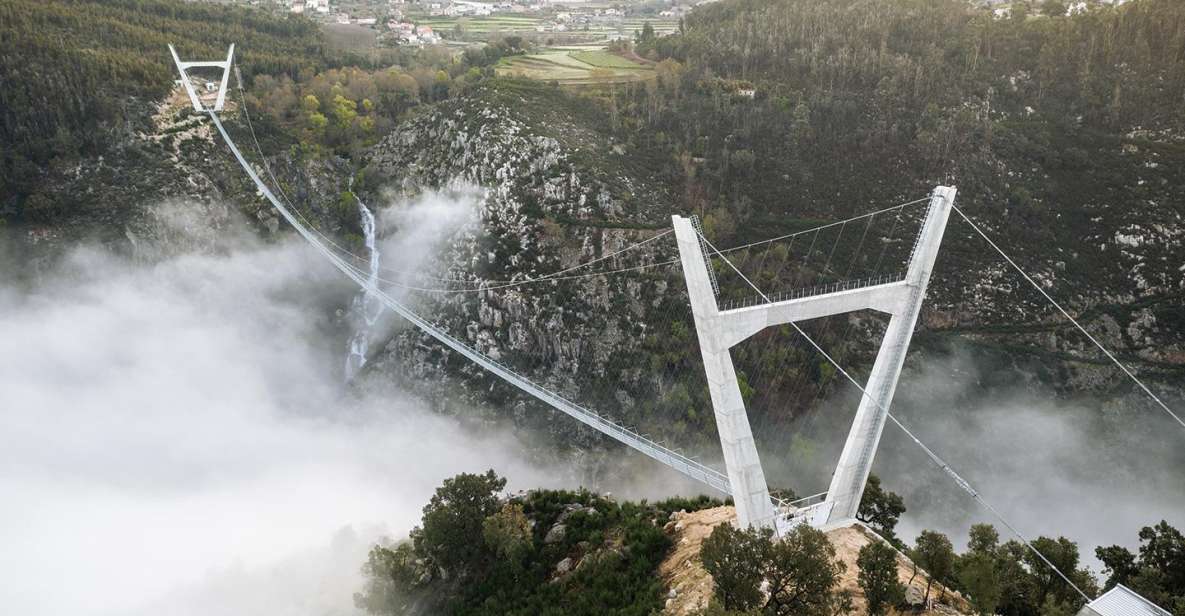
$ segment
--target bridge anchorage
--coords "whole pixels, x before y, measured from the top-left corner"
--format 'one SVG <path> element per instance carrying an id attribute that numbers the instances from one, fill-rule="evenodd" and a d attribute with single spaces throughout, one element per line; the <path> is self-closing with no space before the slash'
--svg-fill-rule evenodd
<path id="1" fill-rule="evenodd" d="M 815 526 L 841 525 L 855 518 L 886 419 L 956 193 L 955 187 L 938 186 L 932 193 L 927 213 L 909 259 L 905 278 L 888 282 L 872 280 L 867 285 L 789 299 L 721 310 L 717 301 L 719 290 L 706 250 L 710 245 L 699 231 L 697 221 L 676 215 L 672 218 L 728 476 L 740 526 L 772 527 L 779 533 L 802 522 Z M 823 499 L 792 508 L 771 499 L 729 350 L 763 328 L 865 309 L 877 310 L 891 317 L 829 488 Z"/>

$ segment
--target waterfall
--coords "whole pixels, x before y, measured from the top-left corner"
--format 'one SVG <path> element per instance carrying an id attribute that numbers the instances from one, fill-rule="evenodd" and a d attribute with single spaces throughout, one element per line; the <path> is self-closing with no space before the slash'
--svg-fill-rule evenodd
<path id="1" fill-rule="evenodd" d="M 377 301 L 374 293 L 377 287 L 380 265 L 380 253 L 376 245 L 376 222 L 374 216 L 361 199 L 354 195 L 358 205 L 361 225 L 369 258 L 369 272 L 366 287 L 354 296 L 349 313 L 349 320 L 353 327 L 353 333 L 349 341 L 347 356 L 345 362 L 345 381 L 350 381 L 366 363 L 370 331 L 384 309 L 382 303 Z"/>

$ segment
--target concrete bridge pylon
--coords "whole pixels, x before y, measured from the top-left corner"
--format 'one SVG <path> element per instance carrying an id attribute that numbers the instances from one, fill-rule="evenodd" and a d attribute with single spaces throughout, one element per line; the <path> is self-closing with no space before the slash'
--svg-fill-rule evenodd
<path id="1" fill-rule="evenodd" d="M 781 528 L 804 522 L 817 526 L 840 523 L 855 518 L 873 461 L 956 194 L 955 187 L 938 186 L 932 193 L 927 212 L 903 277 L 896 281 L 720 311 L 716 296 L 718 291 L 699 231 L 691 218 L 672 217 L 728 476 L 740 526 Z M 887 329 L 824 500 L 793 511 L 779 511 L 770 496 L 729 349 L 767 327 L 865 309 L 875 310 L 890 315 Z"/>

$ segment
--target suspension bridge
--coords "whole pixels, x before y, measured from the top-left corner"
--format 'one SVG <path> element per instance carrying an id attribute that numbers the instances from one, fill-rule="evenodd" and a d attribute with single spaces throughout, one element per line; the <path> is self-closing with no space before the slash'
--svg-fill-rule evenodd
<path id="1" fill-rule="evenodd" d="M 435 278 L 437 286 L 388 280 L 355 264 L 367 262 L 325 237 L 290 204 L 278 197 L 243 154 L 221 121 L 234 51 L 233 44 L 225 61 L 183 63 L 170 45 L 182 84 L 197 112 L 206 113 L 240 166 L 271 205 L 317 253 L 375 299 L 433 339 L 527 395 L 618 442 L 734 500 L 739 526 L 770 527 L 780 534 L 801 523 L 826 528 L 854 522 L 885 424 L 892 423 L 934 463 L 1087 601 L 1091 600 L 968 482 L 889 411 L 947 224 L 953 212 L 1117 367 L 1172 420 L 1185 428 L 1185 421 L 1067 311 L 955 203 L 956 188 L 938 185 L 928 196 L 858 216 L 735 247 L 719 249 L 707 237 L 698 218 L 673 216 L 670 228 L 609 254 L 534 278 L 471 282 Z M 659 266 L 682 269 L 725 467 L 723 472 L 541 385 L 426 318 L 379 285 L 429 293 L 475 293 L 596 276 L 622 275 Z M 770 494 L 731 354 L 732 348 L 767 328 L 787 325 L 861 393 L 858 407 L 827 491 L 804 499 L 785 501 Z M 856 311 L 872 311 L 888 318 L 868 379 L 862 383 L 799 324 L 808 320 Z M 830 280 L 767 294 L 744 270 L 752 249 L 783 242 L 782 259 L 796 258 L 795 241 L 810 238 L 803 260 L 827 257 L 815 272 Z M 888 215 L 892 221 L 888 242 L 904 219 L 903 212 L 922 207 L 912 245 L 888 271 L 882 271 L 884 249 L 866 277 L 852 274 L 876 216 Z M 603 271 L 583 271 L 594 265 L 617 262 L 626 254 L 653 246 L 673 235 L 679 258 Z M 190 68 L 221 68 L 221 82 L 209 82 L 201 95 L 190 81 Z M 851 223 L 856 228 L 865 223 L 857 249 L 844 256 L 837 241 Z M 829 249 L 819 245 L 820 234 L 836 229 L 836 241 Z M 267 174 L 276 183 L 251 127 L 251 137 Z M 730 289 L 720 281 L 726 275 L 741 284 Z M 239 102 L 250 127 L 245 101 Z M 769 250 L 756 269 L 765 267 Z"/>

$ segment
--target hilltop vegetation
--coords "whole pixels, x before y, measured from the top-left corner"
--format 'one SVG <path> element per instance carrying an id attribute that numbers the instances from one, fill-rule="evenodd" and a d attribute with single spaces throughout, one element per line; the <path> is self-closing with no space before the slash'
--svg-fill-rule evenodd
<path id="1" fill-rule="evenodd" d="M 541 490 L 503 497 L 506 480 L 492 471 L 482 474 L 462 474 L 445 481 L 425 508 L 421 525 L 412 530 L 409 541 L 393 546 L 375 546 L 363 570 L 369 579 L 364 591 L 355 596 L 357 605 L 374 614 L 615 614 L 645 616 L 661 608 L 663 588 L 653 573 L 671 545 L 661 526 L 673 511 L 720 505 L 708 499 L 673 499 L 653 504 L 619 503 L 586 491 Z"/>
<path id="2" fill-rule="evenodd" d="M 665 600 L 693 590 L 684 586 L 666 588 L 656 574 L 660 563 L 676 548 L 674 540 L 692 511 L 731 511 L 712 499 L 672 499 L 653 504 L 620 502 L 587 491 L 539 490 L 505 495 L 505 480 L 491 470 L 483 474 L 462 474 L 446 480 L 424 508 L 422 524 L 411 531 L 409 539 L 393 545 L 375 545 L 363 567 L 367 583 L 354 602 L 371 614 L 652 614 L 672 604 Z M 1003 540 L 989 523 L 972 525 L 965 552 L 957 553 L 946 535 L 924 530 L 900 555 L 887 542 L 856 528 L 825 533 L 804 525 L 774 539 L 772 530 L 740 530 L 716 514 L 717 525 L 681 568 L 703 567 L 713 578 L 712 600 L 702 613 L 717 615 L 824 616 L 842 614 L 929 613 L 971 612 L 1004 616 L 1051 616 L 1075 613 L 1085 602 L 1073 589 L 1018 540 Z M 1132 587 L 1178 615 L 1185 614 L 1185 536 L 1165 522 L 1141 529 L 1138 556 L 1119 546 L 1098 549 L 1098 556 L 1106 568 L 1106 590 L 1119 583 Z M 1064 537 L 1039 537 L 1032 543 L 1090 597 L 1100 590 L 1091 572 L 1081 565 L 1078 545 Z M 837 557 L 837 547 L 856 552 L 848 537 L 859 536 L 858 553 Z M 858 570 L 845 577 L 855 588 L 845 587 L 840 578 L 853 565 Z M 922 606 L 943 603 L 946 611 L 936 612 Z"/>

